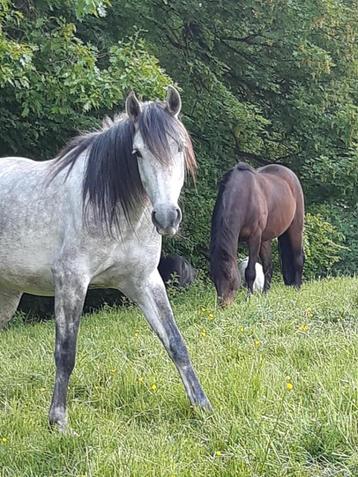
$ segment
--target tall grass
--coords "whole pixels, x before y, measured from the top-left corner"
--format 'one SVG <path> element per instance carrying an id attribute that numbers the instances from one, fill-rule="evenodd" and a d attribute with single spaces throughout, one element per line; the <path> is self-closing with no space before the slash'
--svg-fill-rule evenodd
<path id="1" fill-rule="evenodd" d="M 0 476 L 49 476 L 214 477 L 295 476 L 299 477 L 358 476 L 358 279 L 340 278 L 304 284 L 300 293 L 276 284 L 268 296 L 256 295 L 248 302 L 243 292 L 239 295 L 234 306 L 224 311 L 216 310 L 213 289 L 200 284 L 185 292 L 174 292 L 171 297 L 177 321 L 190 349 L 192 360 L 214 408 L 210 415 L 191 409 L 176 371 L 137 308 L 107 309 L 98 314 L 84 317 L 81 325 L 77 363 L 71 381 L 69 395 L 70 424 L 77 437 L 49 431 L 46 422 L 54 375 L 53 350 L 54 326 L 52 322 L 24 324 L 21 317 L 16 318 L 0 336 Z"/>

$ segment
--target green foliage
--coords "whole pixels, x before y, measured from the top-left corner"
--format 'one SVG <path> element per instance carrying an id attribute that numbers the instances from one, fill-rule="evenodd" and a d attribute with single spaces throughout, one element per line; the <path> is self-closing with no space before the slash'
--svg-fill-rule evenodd
<path id="1" fill-rule="evenodd" d="M 0 47 L 1 74 L 0 79 L 0 129 L 2 133 L 1 154 L 31 155 L 37 158 L 47 158 L 55 153 L 76 131 L 95 127 L 106 112 L 122 109 L 124 96 L 132 89 L 145 97 L 162 96 L 166 85 L 171 82 L 159 66 L 157 60 L 149 54 L 143 41 L 135 36 L 125 42 L 120 41 L 110 44 L 100 52 L 96 46 L 82 40 L 77 34 L 77 26 L 68 19 L 74 13 L 83 15 L 96 6 L 103 8 L 103 2 L 66 2 L 69 11 L 61 10 L 61 16 L 49 16 L 52 10 L 56 8 L 56 2 L 48 5 L 45 11 L 40 9 L 33 17 L 26 14 L 9 3 L 10 9 L 1 16 Z M 21 42 L 11 39 L 16 35 L 21 37 Z"/>
<path id="2" fill-rule="evenodd" d="M 304 247 L 306 260 L 305 261 L 304 273 L 307 278 L 321 277 L 334 272 L 337 264 L 341 259 L 347 248 L 343 245 L 345 236 L 340 231 L 329 222 L 325 220 L 320 214 L 306 213 L 305 220 Z"/>
<path id="3" fill-rule="evenodd" d="M 337 204 L 323 204 L 315 207 L 314 212 L 319 214 L 332 224 L 339 233 L 340 237 L 339 243 L 345 247 L 340 253 L 341 255 L 341 260 L 335 265 L 334 270 L 336 272 L 348 274 L 358 274 L 358 268 L 358 204 L 347 205 L 341 202 Z"/>
<path id="4" fill-rule="evenodd" d="M 21 320 L 12 322 L 0 336 L 0 474 L 4 477 L 36 476 L 147 477 L 209 477 L 281 477 L 285 476 L 314 477 L 333 476 L 356 477 L 358 469 L 357 388 L 358 354 L 358 334 L 357 279 L 340 278 L 306 283 L 300 292 L 276 285 L 267 296 L 255 295 L 247 302 L 245 292 L 240 293 L 232 307 L 223 311 L 215 309 L 214 288 L 194 287 L 172 298 L 175 316 L 188 345 L 193 363 L 214 408 L 209 416 L 190 408 L 177 372 L 156 336 L 150 330 L 137 308 L 108 309 L 98 314 L 84 317 L 81 323 L 76 366 L 70 381 L 68 402 L 70 425 L 77 435 L 64 435 L 48 430 L 47 411 L 51 398 L 54 372 L 53 357 L 54 322 L 24 325 Z"/>

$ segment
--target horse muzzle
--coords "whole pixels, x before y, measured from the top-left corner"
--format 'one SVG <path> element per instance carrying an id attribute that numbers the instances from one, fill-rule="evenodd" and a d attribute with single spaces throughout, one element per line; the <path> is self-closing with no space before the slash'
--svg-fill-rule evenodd
<path id="1" fill-rule="evenodd" d="M 180 223 L 182 219 L 182 212 L 178 206 L 173 206 L 169 207 L 165 206 L 157 206 L 152 213 L 152 221 L 158 233 L 162 235 L 172 236 L 176 234 L 178 230 Z"/>
<path id="2" fill-rule="evenodd" d="M 218 303 L 221 309 L 222 308 L 226 308 L 231 305 L 233 304 L 235 297 L 234 293 L 229 295 L 224 296 L 218 296 Z"/>

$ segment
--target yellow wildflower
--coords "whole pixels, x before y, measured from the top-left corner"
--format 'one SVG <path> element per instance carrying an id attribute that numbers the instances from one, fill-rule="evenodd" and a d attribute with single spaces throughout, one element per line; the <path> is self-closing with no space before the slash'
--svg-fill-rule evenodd
<path id="1" fill-rule="evenodd" d="M 208 319 L 211 320 L 215 319 L 214 318 L 214 317 L 213 313 L 209 313 L 208 315 Z"/>
<path id="2" fill-rule="evenodd" d="M 154 382 L 150 387 L 153 392 L 156 392 L 157 390 L 157 386 Z"/>
<path id="3" fill-rule="evenodd" d="M 305 333 L 309 330 L 309 326 L 305 323 L 304 323 L 300 325 L 298 329 L 301 332 Z"/>
<path id="4" fill-rule="evenodd" d="M 205 337 L 207 334 L 206 330 L 204 329 L 203 328 L 200 332 L 200 335 L 203 337 Z"/>
<path id="5" fill-rule="evenodd" d="M 307 308 L 304 312 L 304 314 L 306 318 L 307 319 L 311 318 L 313 315 L 312 309 L 311 308 Z"/>
<path id="6" fill-rule="evenodd" d="M 261 344 L 260 340 L 255 340 L 255 347 L 258 348 L 259 348 Z"/>
<path id="7" fill-rule="evenodd" d="M 220 451 L 215 451 L 215 456 L 217 457 L 221 457 L 222 456 L 222 452 Z"/>
<path id="8" fill-rule="evenodd" d="M 6 443 L 8 439 L 6 437 L 2 437 L 1 440 L 2 443 Z"/>
<path id="9" fill-rule="evenodd" d="M 286 385 L 288 391 L 291 391 L 293 388 L 293 384 L 290 382 L 289 381 Z"/>

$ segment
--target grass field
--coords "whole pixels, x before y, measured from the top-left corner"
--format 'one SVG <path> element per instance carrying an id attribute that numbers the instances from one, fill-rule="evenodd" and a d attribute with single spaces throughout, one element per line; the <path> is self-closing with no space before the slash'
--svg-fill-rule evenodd
<path id="1" fill-rule="evenodd" d="M 240 294 L 234 306 L 224 311 L 215 310 L 213 288 L 200 285 L 171 297 L 177 321 L 189 347 L 194 365 L 214 408 L 214 413 L 205 415 L 190 408 L 175 369 L 136 308 L 109 310 L 82 319 L 77 362 L 71 381 L 69 396 L 70 425 L 79 436 L 64 435 L 47 430 L 47 415 L 54 375 L 53 350 L 54 322 L 26 324 L 18 316 L 0 336 L 0 475 L 8 477 L 37 476 L 133 476 L 174 477 L 291 476 L 306 477 L 358 476 L 358 279 L 341 278 L 306 283 L 300 293 L 276 284 L 267 297 L 259 295 L 246 302 L 244 293 Z"/>

